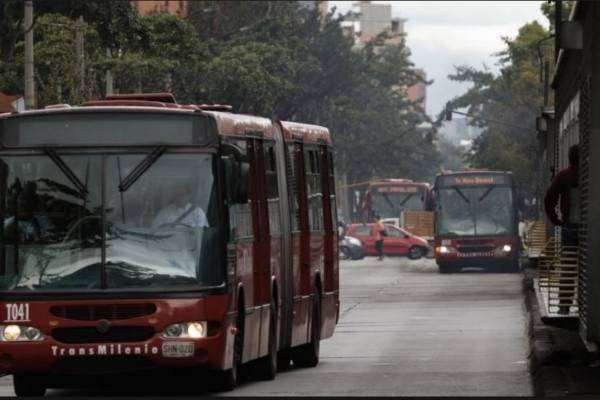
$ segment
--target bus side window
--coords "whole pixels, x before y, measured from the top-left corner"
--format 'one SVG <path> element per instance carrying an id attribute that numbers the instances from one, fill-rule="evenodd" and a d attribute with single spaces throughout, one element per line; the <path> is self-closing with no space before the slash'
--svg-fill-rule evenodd
<path id="1" fill-rule="evenodd" d="M 331 218 L 332 224 L 332 228 L 333 232 L 337 232 L 338 219 L 337 218 L 337 211 L 336 194 L 335 179 L 333 161 L 333 155 L 331 151 L 327 149 L 327 157 L 329 177 L 329 187 Z"/>
<path id="2" fill-rule="evenodd" d="M 309 148 L 306 152 L 305 160 L 307 161 L 305 170 L 307 182 L 308 203 L 309 215 L 309 229 L 313 232 L 319 232 L 323 231 L 323 211 L 321 179 L 321 175 L 319 159 L 317 150 L 313 148 Z"/>
<path id="3" fill-rule="evenodd" d="M 281 233 L 280 222 L 279 197 L 277 176 L 276 163 L 276 157 L 273 143 L 265 143 L 264 149 L 265 155 L 266 190 L 267 201 L 268 207 L 269 227 L 270 234 L 276 236 Z"/>
<path id="4" fill-rule="evenodd" d="M 286 165 L 289 182 L 290 212 L 291 220 L 291 232 L 299 232 L 299 221 L 300 221 L 298 196 L 297 157 L 297 145 L 293 143 L 289 143 L 287 146 L 287 160 Z"/>
<path id="5" fill-rule="evenodd" d="M 246 203 L 237 203 L 229 205 L 230 233 L 230 238 L 234 240 L 245 238 L 253 238 L 252 212 L 251 201 L 249 197 Z M 248 162 L 247 153 L 246 141 L 242 140 L 235 140 L 233 143 L 242 154 L 242 162 Z M 247 179 L 250 180 L 250 174 L 247 174 Z M 252 182 L 247 182 L 249 186 Z"/>

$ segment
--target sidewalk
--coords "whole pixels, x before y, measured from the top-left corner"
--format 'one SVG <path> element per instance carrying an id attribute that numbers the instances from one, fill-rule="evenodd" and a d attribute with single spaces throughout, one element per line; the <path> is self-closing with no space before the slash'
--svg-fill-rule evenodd
<path id="1" fill-rule="evenodd" d="M 592 354 L 588 352 L 580 338 L 577 330 L 570 330 L 544 325 L 541 320 L 533 284 L 535 270 L 527 268 L 524 272 L 524 286 L 526 306 L 529 313 L 529 324 L 528 329 L 531 349 L 529 365 L 536 396 L 600 395 L 600 359 L 598 354 Z"/>

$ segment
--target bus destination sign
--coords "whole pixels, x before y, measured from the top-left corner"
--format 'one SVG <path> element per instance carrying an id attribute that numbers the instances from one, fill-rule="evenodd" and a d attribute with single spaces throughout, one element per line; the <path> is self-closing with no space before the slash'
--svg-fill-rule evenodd
<path id="1" fill-rule="evenodd" d="M 505 185 L 510 184 L 510 177 L 505 174 L 474 175 L 468 174 L 470 175 L 464 175 L 442 176 L 438 178 L 438 186 L 453 186 L 460 185 L 458 186 L 485 185 Z"/>
<path id="2" fill-rule="evenodd" d="M 416 186 L 381 186 L 377 189 L 379 193 L 417 193 L 418 191 L 418 187 Z"/>

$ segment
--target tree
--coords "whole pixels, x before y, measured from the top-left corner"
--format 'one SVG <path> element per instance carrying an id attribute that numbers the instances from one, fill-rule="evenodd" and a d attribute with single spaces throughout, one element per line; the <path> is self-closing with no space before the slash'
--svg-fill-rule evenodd
<path id="1" fill-rule="evenodd" d="M 432 179 L 441 159 L 432 141 L 432 132 L 424 132 L 420 125 L 428 119 L 421 108 L 407 100 L 406 88 L 420 80 L 410 59 L 410 52 L 403 40 L 391 45 L 383 34 L 365 48 L 356 51 L 352 39 L 344 36 L 340 24 L 342 17 L 334 17 L 332 12 L 324 18 L 314 9 L 304 6 L 299 1 L 197 1 L 189 3 L 189 13 L 186 19 L 164 14 L 138 15 L 129 1 L 121 0 L 35 0 L 36 26 L 36 70 L 41 104 L 52 102 L 77 103 L 83 101 L 74 76 L 73 21 L 82 15 L 86 24 L 86 97 L 102 97 L 104 73 L 108 70 L 112 72 L 116 89 L 121 92 L 171 91 L 182 103 L 230 103 L 237 112 L 324 125 L 330 127 L 336 147 L 335 154 L 338 171 L 347 174 L 349 181 L 369 179 L 375 176 Z M 21 87 L 22 49 L 17 0 L 6 0 L 7 7 L 0 16 L 0 31 L 12 32 L 14 26 L 15 35 L 2 38 L 15 62 L 0 65 L 0 83 L 17 90 Z M 107 57 L 105 48 L 111 49 L 113 56 Z"/>
<path id="2" fill-rule="evenodd" d="M 540 68 L 537 52 L 537 46 L 551 46 L 551 43 L 542 41 L 549 36 L 548 30 L 535 21 L 522 26 L 515 39 L 503 38 L 507 48 L 498 54 L 500 70 L 496 75 L 486 69 L 480 70 L 466 66 L 457 67 L 455 73 L 448 76 L 453 80 L 472 83 L 467 92 L 451 101 L 450 105 L 453 109 L 466 107 L 473 117 L 470 123 L 483 128 L 483 132 L 474 142 L 472 151 L 465 159 L 474 167 L 513 171 L 518 191 L 522 198 L 540 197 L 541 186 L 536 180 L 535 173 L 537 162 L 535 119 L 543 104 L 542 89 L 539 72 Z"/>

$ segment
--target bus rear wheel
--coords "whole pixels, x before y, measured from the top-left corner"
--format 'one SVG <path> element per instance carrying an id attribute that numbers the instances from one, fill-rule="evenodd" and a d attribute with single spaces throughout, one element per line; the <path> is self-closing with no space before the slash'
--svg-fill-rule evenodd
<path id="1" fill-rule="evenodd" d="M 321 308 L 319 292 L 315 289 L 313 301 L 313 307 L 311 327 L 311 340 L 309 343 L 299 346 L 293 350 L 292 358 L 295 366 L 302 367 L 313 367 L 317 365 L 319 361 L 321 330 Z"/>
<path id="2" fill-rule="evenodd" d="M 14 389 L 16 396 L 21 397 L 40 397 L 45 395 L 46 391 L 46 383 L 43 377 L 39 375 L 31 374 L 14 374 L 13 377 L 13 383 Z"/>

